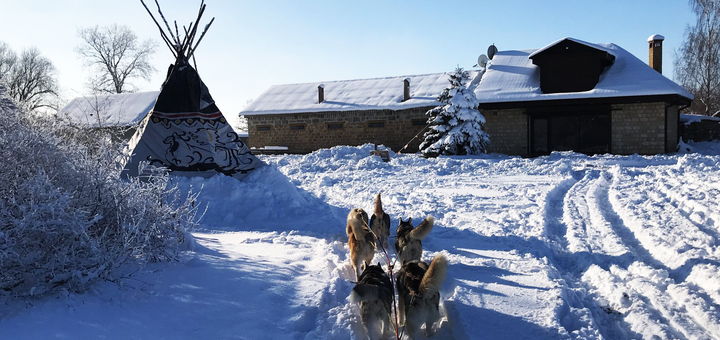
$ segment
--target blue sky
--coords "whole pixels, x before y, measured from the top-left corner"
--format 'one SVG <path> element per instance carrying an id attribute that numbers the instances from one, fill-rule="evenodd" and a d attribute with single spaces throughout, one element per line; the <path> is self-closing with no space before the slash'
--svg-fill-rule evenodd
<path id="1" fill-rule="evenodd" d="M 682 42 L 686 27 L 695 20 L 686 1 L 615 0 L 477 1 L 448 0 L 444 1 L 289 1 L 232 1 L 206 0 L 207 7 L 203 23 L 213 17 L 217 18 L 196 53 L 199 72 L 219 106 L 226 115 L 236 115 L 248 101 L 259 96 L 270 85 L 420 74 L 450 71 L 457 67 L 471 68 L 493 42 L 500 50 L 541 48 L 562 37 L 571 37 L 594 43 L 615 43 L 647 63 L 648 56 L 647 38 L 655 33 L 665 36 L 663 74 L 672 80 L 675 51 Z M 73 49 L 80 43 L 76 28 L 117 23 L 130 26 L 141 39 L 155 39 L 159 49 L 152 59 L 158 71 L 151 82 L 140 81 L 136 84 L 143 90 L 157 90 L 164 79 L 166 67 L 173 61 L 171 54 L 160 40 L 158 31 L 139 1 L 47 0 L 7 1 L 0 6 L 5 14 L 0 22 L 0 39 L 17 51 L 34 45 L 55 64 L 64 96 L 68 99 L 85 94 L 84 82 L 87 74 Z M 167 18 L 184 25 L 195 19 L 200 0 L 159 0 Z M 152 0 L 147 5 L 154 7 Z"/>

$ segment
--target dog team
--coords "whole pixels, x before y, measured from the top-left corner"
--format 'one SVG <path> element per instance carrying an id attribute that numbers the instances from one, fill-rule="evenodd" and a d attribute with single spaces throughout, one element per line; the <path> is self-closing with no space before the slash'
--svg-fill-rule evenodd
<path id="1" fill-rule="evenodd" d="M 441 254 L 436 255 L 429 265 L 422 261 L 422 240 L 426 238 L 433 228 L 434 220 L 433 216 L 427 216 L 417 227 L 413 227 L 411 217 L 406 221 L 400 220 L 396 232 L 397 236 L 395 244 L 396 260 L 402 266 L 395 277 L 391 277 L 379 263 L 375 265 L 371 264 L 376 250 L 385 254 L 387 260 L 388 239 L 390 235 L 390 216 L 382 209 L 381 194 L 377 193 L 373 215 L 368 220 L 368 214 L 361 208 L 353 208 L 348 215 L 346 230 L 350 252 L 350 261 L 356 277 L 356 285 L 351 292 L 349 300 L 359 305 L 363 327 L 369 339 L 387 339 L 393 333 L 392 314 L 395 294 L 392 279 L 397 280 L 395 286 L 397 293 L 399 325 L 405 325 L 402 334 L 406 334 L 412 340 L 423 324 L 427 337 L 432 334 L 433 324 L 440 319 L 439 305 L 440 297 L 439 291 L 447 275 L 447 259 Z"/>

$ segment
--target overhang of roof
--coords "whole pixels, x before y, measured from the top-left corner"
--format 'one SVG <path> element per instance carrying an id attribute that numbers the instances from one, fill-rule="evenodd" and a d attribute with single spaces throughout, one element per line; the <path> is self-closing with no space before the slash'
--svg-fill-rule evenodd
<path id="1" fill-rule="evenodd" d="M 671 94 L 665 95 L 647 95 L 639 96 L 617 97 L 583 98 L 548 100 L 522 101 L 485 103 L 481 102 L 479 106 L 479 110 L 495 110 L 524 108 L 557 107 L 591 105 L 624 104 L 641 103 L 650 103 L 663 102 L 669 105 L 673 105 L 686 106 L 691 104 L 691 100 L 681 95 Z"/>

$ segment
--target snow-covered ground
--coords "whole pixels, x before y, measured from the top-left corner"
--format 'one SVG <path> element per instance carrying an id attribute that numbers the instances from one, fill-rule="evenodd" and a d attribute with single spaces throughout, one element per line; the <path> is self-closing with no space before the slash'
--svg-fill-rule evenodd
<path id="1" fill-rule="evenodd" d="M 337 339 L 362 338 L 357 307 L 346 300 L 353 286 L 345 233 L 345 218 L 350 208 L 361 207 L 371 212 L 375 194 L 382 191 L 384 206 L 396 225 L 399 218 L 412 217 L 416 224 L 429 214 L 436 218 L 435 227 L 424 242 L 426 261 L 443 252 L 449 260 L 448 276 L 440 293 L 444 317 L 434 339 L 705 339 L 720 338 L 720 209 L 720 143 L 697 143 L 695 153 L 653 156 L 586 156 L 567 152 L 531 159 L 494 155 L 476 157 L 424 159 L 415 155 L 392 155 L 389 164 L 369 154 L 372 146 L 331 148 L 304 155 L 260 156 L 269 166 L 256 171 L 241 182 L 223 175 L 208 179 L 174 179 L 185 190 L 202 190 L 200 197 L 207 206 L 200 231 L 196 229 L 194 250 L 185 252 L 183 262 L 155 264 L 125 275 L 112 282 L 102 282 L 84 294 L 61 293 L 23 302 L 0 300 L 0 339 Z"/>

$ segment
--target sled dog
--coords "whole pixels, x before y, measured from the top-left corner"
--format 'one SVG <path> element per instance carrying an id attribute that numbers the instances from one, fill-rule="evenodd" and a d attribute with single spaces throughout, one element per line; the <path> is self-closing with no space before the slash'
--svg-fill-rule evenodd
<path id="1" fill-rule="evenodd" d="M 370 229 L 374 232 L 378 239 L 378 245 L 382 245 L 382 246 L 387 252 L 388 248 L 388 239 L 390 232 L 390 225 L 391 223 L 389 215 L 385 213 L 382 207 L 381 196 L 379 192 L 376 197 L 375 204 L 374 214 L 370 217 Z"/>
<path id="2" fill-rule="evenodd" d="M 353 289 L 350 295 L 349 300 L 354 303 L 359 303 L 361 314 L 361 321 L 369 339 L 376 339 L 387 338 L 391 333 L 390 315 L 393 293 L 391 281 L 380 265 L 369 265 L 366 263 L 365 268 L 356 285 Z"/>
<path id="3" fill-rule="evenodd" d="M 440 319 L 439 304 L 440 296 L 439 291 L 447 275 L 447 260 L 443 254 L 437 254 L 429 266 L 426 262 L 414 260 L 405 263 L 397 275 L 398 311 L 400 322 L 405 324 L 404 332 L 408 335 L 409 339 L 413 339 L 417 331 L 425 324 L 425 332 L 426 336 L 432 335 L 433 324 Z"/>
<path id="4" fill-rule="evenodd" d="M 422 256 L 422 240 L 431 232 L 434 222 L 434 216 L 428 216 L 415 228 L 413 228 L 411 217 L 406 222 L 401 219 L 396 231 L 397 237 L 395 244 L 398 259 L 402 265 L 403 264 L 408 261 L 415 260 L 420 260 Z"/>
<path id="5" fill-rule="evenodd" d="M 358 280 L 362 272 L 362 268 L 366 262 L 370 263 L 374 257 L 374 253 L 376 240 L 368 227 L 368 215 L 362 208 L 354 208 L 348 213 L 346 232 L 348 236 L 348 244 L 350 251 L 350 261 Z"/>

